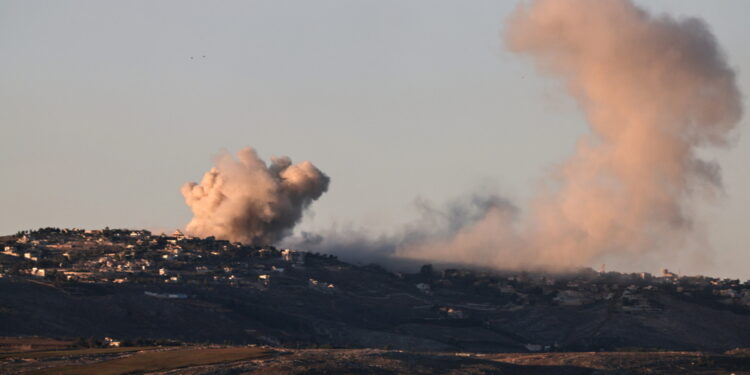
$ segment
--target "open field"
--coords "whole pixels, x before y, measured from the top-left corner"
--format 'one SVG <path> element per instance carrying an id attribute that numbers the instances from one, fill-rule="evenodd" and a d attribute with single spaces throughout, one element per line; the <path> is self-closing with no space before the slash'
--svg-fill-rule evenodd
<path id="1" fill-rule="evenodd" d="M 139 351 L 131 355 L 97 362 L 78 365 L 67 365 L 55 366 L 24 372 L 24 374 L 35 375 L 119 375 L 137 373 L 146 373 L 171 370 L 180 368 L 232 362 L 243 360 L 250 360 L 263 358 L 269 356 L 271 351 L 265 349 L 253 347 L 232 347 L 228 348 L 194 348 L 167 350 L 157 350 Z M 70 356 L 83 355 L 110 354 L 115 351 L 94 351 L 87 349 L 78 351 L 68 351 Z"/>
<path id="2" fill-rule="evenodd" d="M 38 351 L 33 351 L 11 352 L 0 354 L 0 359 L 15 357 L 15 358 L 36 359 L 50 358 L 69 357 L 91 356 L 123 353 L 132 352 L 150 349 L 154 349 L 151 347 L 116 347 L 114 348 L 91 348 L 69 349 Z"/>
<path id="3" fill-rule="evenodd" d="M 40 337 L 0 337 L 0 358 L 2 358 L 2 353 L 11 352 L 17 352 L 33 350 L 51 350 L 68 348 L 73 344 L 73 340 L 62 340 Z"/>
<path id="4" fill-rule="evenodd" d="M 684 352 L 564 352 L 531 354 L 525 353 L 508 353 L 496 354 L 417 352 L 371 349 L 291 349 L 239 346 L 226 347 L 185 346 L 165 348 L 161 347 L 109 349 L 83 349 L 17 353 L 0 358 L 0 373 L 19 375 L 111 375 L 141 374 L 184 375 L 292 375 L 315 374 L 407 374 L 412 375 L 457 374 L 551 374 L 566 375 L 591 374 L 610 375 L 631 374 L 635 375 L 659 374 L 704 375 L 722 374 L 750 375 L 750 350 L 736 350 L 724 353 Z"/>
<path id="5" fill-rule="evenodd" d="M 510 354 L 486 355 L 481 358 L 512 364 L 524 366 L 571 367 L 591 370 L 604 374 L 736 374 L 750 374 L 750 357 L 746 356 L 746 352 L 715 354 L 696 352 L 602 352 L 523 354 Z"/>
<path id="6" fill-rule="evenodd" d="M 308 350 L 296 351 L 274 362 L 269 362 L 248 371 L 237 373 L 251 375 L 353 374 L 381 374 L 428 375 L 437 374 L 464 375 L 515 374 L 524 375 L 535 374 L 578 375 L 592 374 L 603 375 L 644 375 L 648 374 L 711 375 L 721 374 L 750 375 L 750 358 L 742 355 L 726 354 L 712 354 L 693 352 L 656 352 L 646 353 L 612 352 L 606 353 L 582 352 L 532 354 L 504 354 L 500 355 L 461 353 L 424 353 L 397 351 L 365 350 Z M 219 373 L 201 372 L 192 375 L 206 375 Z"/>

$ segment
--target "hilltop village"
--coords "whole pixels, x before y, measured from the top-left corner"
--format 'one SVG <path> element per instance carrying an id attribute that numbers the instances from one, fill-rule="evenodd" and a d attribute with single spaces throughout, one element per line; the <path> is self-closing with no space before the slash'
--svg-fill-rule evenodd
<path id="1" fill-rule="evenodd" d="M 271 247 L 255 247 L 212 238 L 191 238 L 178 231 L 171 234 L 153 234 L 148 231 L 116 229 L 92 230 L 45 228 L 0 238 L 0 289 L 6 288 L 0 303 L 0 330 L 5 334 L 37 334 L 71 336 L 140 336 L 210 341 L 219 340 L 277 345 L 329 345 L 345 347 L 395 346 L 408 349 L 542 351 L 624 347 L 709 348 L 743 344 L 750 333 L 730 328 L 736 325 L 747 325 L 750 314 L 750 282 L 701 276 L 680 276 L 665 270 L 661 274 L 602 272 L 586 269 L 567 274 L 487 271 L 451 268 L 442 270 L 426 264 L 416 273 L 393 273 L 377 265 L 354 265 L 338 260 L 335 256 Z M 89 303 L 95 324 L 45 318 L 50 302 L 83 315 L 78 306 Z M 726 332 L 716 333 L 715 324 L 702 328 L 696 320 L 723 322 L 736 337 L 726 337 Z M 22 290 L 45 297 L 48 301 L 22 301 Z M 215 322 L 216 328 L 196 329 L 192 319 Z M 117 325 L 102 317 L 118 316 Z M 30 322 L 23 316 L 36 315 L 38 321 Z"/>
<path id="2" fill-rule="evenodd" d="M 315 265 L 337 265 L 336 257 L 288 249 L 280 250 L 273 247 L 255 247 L 213 238 L 192 238 L 180 232 L 155 235 L 146 230 L 103 229 L 97 230 L 45 228 L 21 233 L 3 238 L 3 251 L 0 260 L 0 276 L 32 277 L 60 283 L 147 283 L 222 284 L 238 287 L 251 287 L 263 290 L 270 288 L 273 279 L 289 281 L 284 274 L 304 274 L 307 259 L 312 259 Z M 617 294 L 624 298 L 623 310 L 644 310 L 656 308 L 648 303 L 647 293 L 662 290 L 680 294 L 686 297 L 711 298 L 722 304 L 750 307 L 750 280 L 743 283 L 735 279 L 722 279 L 700 276 L 679 276 L 665 269 L 657 277 L 649 273 L 624 274 L 616 272 L 596 272 L 587 268 L 576 274 L 558 276 L 524 273 L 504 276 L 470 270 L 448 269 L 437 272 L 429 265 L 424 265 L 418 275 L 392 274 L 398 278 L 414 280 L 414 291 L 430 296 L 434 289 L 463 288 L 470 282 L 472 288 L 516 297 L 506 308 L 544 302 L 565 306 L 578 306 L 611 299 Z M 335 292 L 335 284 L 309 277 L 307 285 L 311 288 L 326 292 Z M 450 309 L 454 318 L 462 315 L 458 310 Z"/>
<path id="3" fill-rule="evenodd" d="M 304 265 L 307 254 L 290 250 L 280 251 L 273 247 L 254 247 L 208 237 L 204 239 L 187 237 L 178 231 L 169 235 L 152 235 L 148 230 L 89 230 L 47 228 L 36 231 L 22 232 L 3 243 L 2 274 L 36 277 L 60 283 L 68 282 L 81 283 L 129 283 L 218 284 L 266 288 L 270 285 L 271 275 L 283 273 L 286 268 L 299 267 Z"/>

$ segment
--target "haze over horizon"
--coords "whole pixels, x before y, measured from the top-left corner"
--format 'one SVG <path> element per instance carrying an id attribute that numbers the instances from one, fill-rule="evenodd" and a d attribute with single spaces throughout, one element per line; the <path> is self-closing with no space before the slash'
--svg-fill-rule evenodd
<path id="1" fill-rule="evenodd" d="M 524 206 L 545 174 L 575 152 L 577 139 L 588 132 L 585 115 L 555 78 L 538 74 L 530 61 L 507 52 L 500 35 L 515 4 L 485 1 L 470 4 L 421 2 L 307 3 L 276 2 L 224 3 L 209 10 L 193 2 L 103 4 L 91 2 L 31 4 L 5 1 L 0 12 L 0 49 L 3 53 L 0 116 L 5 132 L 0 144 L 0 169 L 3 173 L 0 233 L 46 226 L 71 227 L 141 227 L 170 229 L 184 226 L 190 218 L 178 190 L 183 182 L 197 180 L 210 166 L 210 156 L 222 148 L 234 152 L 245 146 L 255 146 L 263 159 L 287 154 L 296 161 L 310 160 L 332 178 L 329 189 L 303 218 L 297 232 L 321 233 L 337 227 L 376 235 L 395 232 L 416 218 L 415 199 L 433 206 L 475 193 L 496 194 Z M 710 264 L 675 258 L 672 264 L 654 264 L 651 273 L 662 267 L 689 272 L 748 279 L 750 234 L 743 225 L 750 207 L 750 174 L 744 162 L 750 157 L 750 143 L 740 136 L 748 122 L 743 119 L 728 136 L 729 150 L 698 149 L 698 155 L 721 164 L 723 189 L 711 204 L 697 206 L 696 216 L 713 253 Z M 744 74 L 750 66 L 743 16 L 750 8 L 743 2 L 713 3 L 667 1 L 638 4 L 654 13 L 703 18 L 736 71 L 739 90 L 747 93 L 750 82 Z"/>

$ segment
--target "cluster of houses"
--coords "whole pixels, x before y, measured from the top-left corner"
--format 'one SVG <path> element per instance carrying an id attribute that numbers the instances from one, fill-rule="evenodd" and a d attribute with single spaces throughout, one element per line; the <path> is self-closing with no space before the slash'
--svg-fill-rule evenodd
<path id="1" fill-rule="evenodd" d="M 573 308 L 600 302 L 607 302 L 612 307 L 624 312 L 637 313 L 659 311 L 661 308 L 657 297 L 665 293 L 680 298 L 691 300 L 699 299 L 729 305 L 750 308 L 750 281 L 743 283 L 735 279 L 721 279 L 702 276 L 680 276 L 665 269 L 658 275 L 643 273 L 596 272 L 590 269 L 583 270 L 575 274 L 559 275 L 521 273 L 499 277 L 482 276 L 482 273 L 465 270 L 447 269 L 436 275 L 428 282 L 423 281 L 414 285 L 418 292 L 429 297 L 442 288 L 458 289 L 462 288 L 472 290 L 478 293 L 495 293 L 508 297 L 509 301 L 492 310 L 511 311 L 521 310 L 532 304 L 545 304 Z M 443 307 L 445 314 L 453 319 L 463 316 L 457 307 Z M 469 310 L 483 310 L 482 306 L 463 306 Z"/>
<path id="2" fill-rule="evenodd" d="M 281 250 L 271 247 L 254 247 L 212 238 L 192 238 L 178 231 L 170 234 L 154 234 L 145 230 L 91 230 L 47 228 L 4 237 L 0 245 L 0 278 L 9 275 L 63 282 L 123 284 L 131 283 L 152 284 L 226 285 L 267 290 L 278 283 L 289 283 L 288 274 L 297 274 L 298 283 L 312 291 L 333 295 L 338 290 L 334 284 L 319 279 L 326 276 L 305 273 L 311 254 L 289 249 Z M 659 274 L 605 272 L 603 267 L 599 272 L 589 269 L 570 275 L 520 273 L 500 275 L 468 270 L 447 269 L 437 273 L 429 267 L 419 274 L 410 276 L 418 299 L 432 299 L 439 296 L 441 290 L 482 290 L 490 295 L 505 296 L 501 305 L 491 308 L 509 311 L 519 310 L 530 304 L 541 303 L 573 308 L 597 302 L 610 301 L 624 312 L 646 312 L 660 309 L 652 296 L 661 293 L 668 293 L 679 298 L 706 299 L 722 304 L 750 308 L 750 282 L 699 276 L 681 276 L 665 269 Z M 450 319 L 461 319 L 466 316 L 462 310 L 483 310 L 483 306 L 446 306 L 442 313 Z M 156 298 L 184 298 L 160 294 L 156 287 L 150 296 Z M 402 279 L 406 276 L 395 274 Z"/>
<path id="3" fill-rule="evenodd" d="M 270 286 L 273 275 L 283 273 L 289 269 L 304 269 L 307 253 L 287 249 L 280 251 L 272 247 L 254 247 L 212 238 L 191 238 L 178 231 L 171 234 L 153 234 L 145 230 L 132 231 L 124 230 L 88 230 L 47 228 L 31 232 L 24 232 L 4 242 L 0 259 L 0 278 L 7 274 L 42 278 L 67 282 L 122 284 L 132 282 L 158 283 L 221 284 L 236 286 L 248 286 L 266 289 Z"/>

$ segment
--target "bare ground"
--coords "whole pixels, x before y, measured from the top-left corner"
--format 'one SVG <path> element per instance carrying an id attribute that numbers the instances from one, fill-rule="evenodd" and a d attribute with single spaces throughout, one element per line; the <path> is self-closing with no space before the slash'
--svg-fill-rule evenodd
<path id="1" fill-rule="evenodd" d="M 133 374 L 190 375 L 300 375 L 351 374 L 383 375 L 456 374 L 480 375 L 489 374 L 600 374 L 605 375 L 638 374 L 723 374 L 750 375 L 750 350 L 738 350 L 722 353 L 686 352 L 579 352 L 524 354 L 512 353 L 492 354 L 415 352 L 371 349 L 304 349 L 296 350 L 247 346 L 220 347 L 214 346 L 188 346 L 177 348 L 152 348 L 128 352 L 96 352 L 89 349 L 50 351 L 32 351 L 8 353 L 0 360 L 0 373 L 44 375 L 61 374 L 98 374 L 119 375 Z"/>

